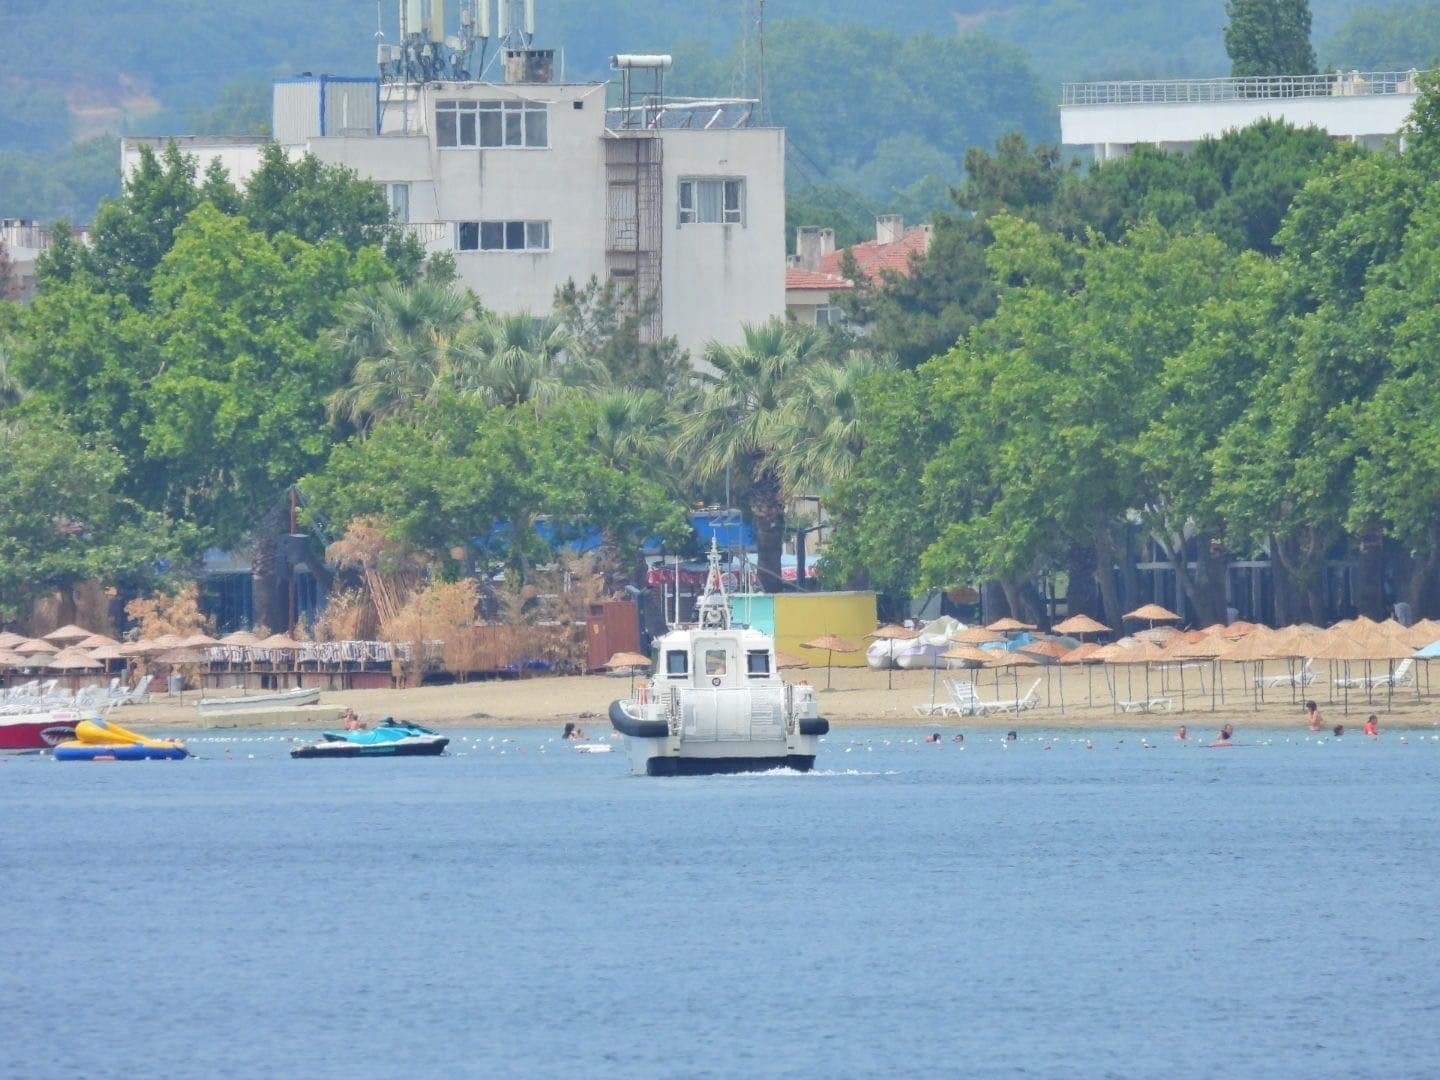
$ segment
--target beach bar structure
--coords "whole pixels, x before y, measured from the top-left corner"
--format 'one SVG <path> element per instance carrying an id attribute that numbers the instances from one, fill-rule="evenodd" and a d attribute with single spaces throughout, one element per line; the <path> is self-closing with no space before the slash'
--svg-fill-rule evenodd
<path id="1" fill-rule="evenodd" d="M 875 631 L 877 610 L 876 593 L 868 591 L 841 591 L 837 592 L 816 592 L 741 594 L 730 596 L 732 620 L 772 635 L 779 651 L 806 657 L 805 643 L 829 635 L 857 642 L 864 642 Z M 834 652 L 832 660 L 833 666 L 862 667 L 866 665 L 865 652 L 860 650 L 853 653 Z"/>

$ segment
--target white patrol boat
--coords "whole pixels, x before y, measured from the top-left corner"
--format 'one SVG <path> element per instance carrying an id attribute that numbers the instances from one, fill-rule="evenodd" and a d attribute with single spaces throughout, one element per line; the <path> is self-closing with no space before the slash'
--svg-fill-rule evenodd
<path id="1" fill-rule="evenodd" d="M 813 765 L 820 737 L 829 731 L 828 721 L 820 717 L 813 687 L 788 685 L 779 676 L 772 637 L 758 630 L 732 623 L 716 545 L 712 542 L 706 586 L 698 604 L 698 623 L 674 626 L 654 643 L 653 677 L 637 685 L 633 699 L 613 701 L 608 714 L 615 729 L 623 735 L 634 775 L 666 776 L 765 771 L 781 768 L 808 771 Z"/>

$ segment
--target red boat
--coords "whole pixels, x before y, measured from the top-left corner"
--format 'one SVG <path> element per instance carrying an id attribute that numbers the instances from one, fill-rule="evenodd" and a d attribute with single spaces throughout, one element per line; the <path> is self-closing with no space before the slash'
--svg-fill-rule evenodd
<path id="1" fill-rule="evenodd" d="M 82 717 L 72 712 L 63 711 L 0 715 L 0 751 L 28 751 L 49 749 L 61 742 L 75 738 L 75 725 Z"/>

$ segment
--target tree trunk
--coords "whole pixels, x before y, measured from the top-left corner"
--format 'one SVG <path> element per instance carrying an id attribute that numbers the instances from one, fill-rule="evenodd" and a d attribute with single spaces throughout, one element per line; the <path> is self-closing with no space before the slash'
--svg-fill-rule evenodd
<path id="1" fill-rule="evenodd" d="M 1096 563 L 1095 576 L 1104 608 L 1102 622 L 1117 632 L 1121 631 L 1124 608 L 1116 582 L 1114 569 L 1115 553 L 1113 542 L 1107 530 L 1102 528 L 1097 534 L 1095 539 Z"/>
<path id="2" fill-rule="evenodd" d="M 796 576 L 795 589 L 800 592 L 806 589 L 806 543 L 807 529 L 802 527 L 796 531 L 795 543 L 796 563 Z"/>
<path id="3" fill-rule="evenodd" d="M 267 530 L 265 535 L 257 536 L 252 560 L 253 590 L 253 615 L 255 625 L 265 627 L 274 632 L 284 629 L 282 625 L 289 614 L 278 605 L 279 574 L 277 565 L 279 557 L 277 538 L 273 531 Z"/>
<path id="4" fill-rule="evenodd" d="M 1367 530 L 1360 540 L 1358 551 L 1358 563 L 1356 577 L 1357 608 L 1362 613 L 1378 621 L 1382 621 L 1387 617 L 1383 583 L 1384 551 L 1383 539 L 1378 530 Z"/>
<path id="5" fill-rule="evenodd" d="M 1097 561 L 1094 545 L 1077 544 L 1070 545 L 1067 554 L 1068 584 L 1067 589 L 1067 610 L 1070 615 L 1083 613 L 1098 619 L 1100 612 L 1100 595 L 1097 574 Z"/>
<path id="6" fill-rule="evenodd" d="M 1033 579 L 1027 579 L 1020 584 L 1019 599 L 1023 613 L 1019 617 L 1021 621 L 1047 629 L 1049 625 L 1048 610 L 1043 595 Z"/>
<path id="7" fill-rule="evenodd" d="M 58 594 L 57 618 L 59 627 L 75 623 L 77 616 L 77 605 L 75 597 L 75 582 L 68 580 L 59 587 Z"/>
<path id="8" fill-rule="evenodd" d="M 761 462 L 755 472 L 751 487 L 750 504 L 756 531 L 760 590 L 767 592 L 780 592 L 784 585 L 781 569 L 784 534 L 785 509 L 778 478 L 766 463 Z"/>

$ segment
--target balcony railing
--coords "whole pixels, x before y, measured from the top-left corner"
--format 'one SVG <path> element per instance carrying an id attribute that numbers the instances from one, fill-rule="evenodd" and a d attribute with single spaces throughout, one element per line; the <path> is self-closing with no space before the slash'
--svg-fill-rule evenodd
<path id="1" fill-rule="evenodd" d="M 1203 104 L 1264 99 L 1310 98 L 1414 94 L 1418 92 L 1417 80 L 1421 72 L 1413 69 L 1405 72 L 1345 72 L 1316 75 L 1178 80 L 1154 80 L 1065 83 L 1062 89 L 1062 106 L 1149 104 Z"/>

